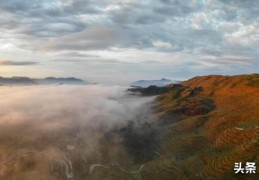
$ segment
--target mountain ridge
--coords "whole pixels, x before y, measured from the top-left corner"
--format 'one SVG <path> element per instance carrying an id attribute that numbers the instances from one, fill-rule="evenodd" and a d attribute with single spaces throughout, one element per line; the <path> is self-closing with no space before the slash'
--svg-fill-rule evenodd
<path id="1" fill-rule="evenodd" d="M 179 84 L 179 81 L 167 79 L 166 78 L 162 78 L 158 80 L 139 80 L 131 83 L 130 85 L 134 87 L 140 87 L 145 88 L 151 86 L 156 86 L 161 87 L 165 86 L 169 84 Z"/>
<path id="2" fill-rule="evenodd" d="M 162 157 L 170 159 L 173 155 L 178 158 L 170 165 L 180 170 L 177 172 L 171 172 L 171 176 L 183 176 L 187 179 L 215 179 L 242 179 L 245 177 L 236 175 L 233 168 L 236 162 L 255 162 L 258 169 L 259 157 L 259 87 L 259 74 L 251 74 L 249 75 L 240 75 L 232 76 L 212 75 L 195 77 L 180 83 L 182 85 L 175 88 L 168 92 L 157 97 L 155 101 L 157 112 L 161 120 L 166 119 L 165 123 L 172 126 L 168 133 L 167 140 L 164 140 L 163 145 L 160 151 Z M 147 169 L 146 174 L 147 179 L 151 179 L 154 174 L 151 170 Z M 154 161 L 150 161 L 151 168 L 162 168 Z M 258 179 L 258 173 L 256 174 L 247 175 L 247 179 Z"/>
<path id="3" fill-rule="evenodd" d="M 153 112 L 147 115 L 151 117 L 151 122 L 147 121 L 135 125 L 132 123 L 120 130 L 122 136 L 126 142 L 126 150 L 133 156 L 135 161 L 132 166 L 139 166 L 144 164 L 143 168 L 138 174 L 139 179 L 148 180 L 152 180 L 161 179 L 166 180 L 177 179 L 216 179 L 238 179 L 259 179 L 258 172 L 255 174 L 235 174 L 234 168 L 235 164 L 242 161 L 243 165 L 247 162 L 255 162 L 257 170 L 259 161 L 259 74 L 231 76 L 212 75 L 195 77 L 175 85 L 170 85 L 163 87 L 150 86 L 146 88 L 131 88 L 130 91 L 139 93 L 145 96 L 152 96 L 157 95 L 151 106 L 152 106 Z M 92 177 L 105 177 L 106 174 L 110 173 L 112 177 L 126 177 L 129 179 L 136 179 L 130 175 L 111 167 L 110 169 L 98 169 Z"/>
<path id="4" fill-rule="evenodd" d="M 20 77 L 19 76 L 9 77 L 1 77 L 0 75 L 0 85 L 41 85 L 58 84 L 76 84 L 80 85 L 78 84 L 84 85 L 82 84 L 87 84 L 86 82 L 80 79 L 73 77 L 54 77 L 38 78 Z"/>

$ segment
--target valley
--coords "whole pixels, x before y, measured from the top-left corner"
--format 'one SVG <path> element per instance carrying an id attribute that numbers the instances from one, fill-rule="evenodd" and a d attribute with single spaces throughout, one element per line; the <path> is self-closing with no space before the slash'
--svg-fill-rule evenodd
<path id="1" fill-rule="evenodd" d="M 114 180 L 118 179 L 133 180 L 148 180 L 193 179 L 258 179 L 258 174 L 234 174 L 234 162 L 255 162 L 258 169 L 259 135 L 259 74 L 250 75 L 228 76 L 215 75 L 196 77 L 178 84 L 171 84 L 164 87 L 132 88 L 128 90 L 122 88 L 106 87 L 93 85 L 79 86 L 53 86 L 19 87 L 19 93 L 10 99 L 1 103 L 16 108 L 15 114 L 8 114 L 8 106 L 1 110 L 0 178 L 9 180 L 18 178 L 25 179 L 65 179 L 73 179 Z M 10 93 L 8 87 L 2 87 L 2 93 L 6 94 Z M 42 92 L 47 92 L 44 98 L 38 98 Z M 31 103 L 29 99 L 35 97 L 35 102 Z M 23 98 L 23 102 L 17 102 Z M 33 106 L 35 112 L 31 111 Z"/>

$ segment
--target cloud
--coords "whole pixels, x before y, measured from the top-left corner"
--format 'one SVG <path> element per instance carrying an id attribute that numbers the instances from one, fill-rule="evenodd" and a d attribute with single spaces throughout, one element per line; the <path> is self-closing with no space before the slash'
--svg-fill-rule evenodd
<path id="1" fill-rule="evenodd" d="M 257 22 L 249 25 L 242 24 L 239 24 L 233 32 L 231 33 L 226 34 L 226 39 L 230 44 L 235 45 L 239 45 L 247 47 L 249 47 L 257 45 L 259 42 L 259 38 L 258 34 L 259 32 L 258 27 L 259 29 L 259 23 Z"/>
<path id="2" fill-rule="evenodd" d="M 89 179 L 89 169 L 92 164 L 106 162 L 106 163 L 131 164 L 132 159 L 128 152 L 119 143 L 124 139 L 110 130 L 119 129 L 126 126 L 130 120 L 137 121 L 142 121 L 146 120 L 142 115 L 146 113 L 149 114 L 149 104 L 153 98 L 149 98 L 133 97 L 126 94 L 124 87 L 112 86 L 95 86 L 91 85 L 83 86 L 65 86 L 41 86 L 19 87 L 1 87 L 0 94 L 4 94 L 0 102 L 0 126 L 1 158 L 0 165 L 1 169 L 0 178 L 28 179 L 32 177 L 52 179 L 67 179 L 70 175 L 79 179 L 85 178 Z M 114 144 L 110 146 L 109 137 L 113 139 Z M 11 171 L 19 167 L 19 171 Z M 32 163 L 32 167 L 26 165 Z M 109 159 L 104 159 L 104 155 Z"/>
<path id="3" fill-rule="evenodd" d="M 156 41 L 154 41 L 153 44 L 154 47 L 164 49 L 164 48 L 167 49 L 171 48 L 172 46 L 170 42 Z"/>
<path id="4" fill-rule="evenodd" d="M 96 124 L 103 123 L 111 124 L 116 123 L 121 123 L 123 124 L 129 120 L 132 120 L 137 113 L 139 108 L 144 104 L 149 102 L 153 99 L 151 98 L 128 97 L 125 92 L 126 88 L 118 86 L 99 86 L 89 85 L 85 86 L 44 86 L 22 87 L 5 87 L 1 88 L 1 92 L 6 93 L 6 98 L 1 101 L 1 104 L 6 107 L 1 109 L 1 113 L 2 117 L 0 122 L 2 125 L 7 122 L 13 125 L 15 124 L 28 123 L 32 125 L 39 125 L 32 128 L 41 129 L 47 126 L 52 130 L 56 130 L 65 126 L 69 126 L 73 123 L 77 122 L 78 125 L 87 126 L 89 127 Z M 44 92 L 45 96 L 41 98 L 39 95 L 43 93 Z M 61 124 L 56 121 L 62 121 L 62 124 Z M 37 120 L 36 120 L 32 117 L 37 117 Z M 34 109 L 33 113 L 30 109 Z M 53 122 L 54 126 L 50 126 Z"/>
<path id="5" fill-rule="evenodd" d="M 75 52 L 68 52 L 60 54 L 57 54 L 57 56 L 66 57 L 78 57 L 87 58 L 100 57 L 96 55 L 86 54 L 77 52 L 73 51 Z"/>
<path id="6" fill-rule="evenodd" d="M 64 58 L 66 57 L 62 58 L 54 59 L 53 58 L 52 63 L 53 61 L 58 62 L 79 62 L 83 64 L 81 65 L 85 65 L 87 64 L 89 66 L 95 64 L 127 64 L 127 62 L 122 62 L 118 60 L 114 59 L 105 59 L 96 57 L 92 56 L 94 57 L 89 56 L 88 58 L 88 56 L 84 57 L 83 58 L 79 56 L 80 57 L 68 58 L 70 57 Z"/>
<path id="7" fill-rule="evenodd" d="M 1 50 L 7 56 L 2 56 L 6 59 L 30 61 L 37 55 L 35 61 L 39 62 L 43 61 L 47 62 L 53 59 L 64 59 L 75 62 L 68 67 L 60 64 L 53 67 L 51 63 L 40 63 L 43 69 L 54 69 L 56 73 L 63 72 L 85 74 L 85 70 L 74 71 L 83 58 L 88 59 L 98 59 L 102 51 L 101 59 L 115 59 L 122 62 L 135 63 L 144 68 L 136 72 L 134 68 L 130 69 L 124 66 L 122 71 L 141 77 L 145 75 L 154 77 L 167 71 L 172 79 L 178 75 L 162 68 L 155 70 L 144 62 L 154 60 L 143 55 L 155 52 L 153 57 L 159 59 L 160 65 L 164 67 L 169 64 L 177 65 L 175 57 L 181 54 L 181 61 L 188 62 L 179 68 L 189 69 L 195 64 L 199 63 L 199 58 L 210 56 L 219 58 L 230 55 L 253 58 L 258 57 L 259 53 L 256 48 L 259 44 L 258 31 L 258 1 L 229 0 L 225 1 L 221 0 L 190 0 L 151 0 L 147 1 L 125 0 L 102 0 L 98 1 L 88 0 L 23 0 L 0 1 L 0 30 L 3 34 L 0 38 L 0 45 L 11 44 L 15 47 L 26 50 L 32 54 L 20 59 L 21 53 L 9 55 L 11 51 L 5 49 Z M 101 68 L 108 72 L 114 72 L 113 67 L 103 61 L 103 66 L 93 67 L 98 73 Z M 160 52 L 167 52 L 171 59 L 161 57 Z M 256 68 L 251 66 L 257 66 L 255 59 L 250 67 L 251 73 Z M 197 71 L 189 71 L 186 75 L 197 76 Z M 135 58 L 134 52 L 139 50 L 142 55 Z M 250 70 L 239 68 L 239 73 L 246 73 Z M 55 56 L 59 54 L 67 54 L 66 58 Z M 219 60 L 220 62 L 224 62 L 230 66 L 229 62 L 236 62 Z M 126 59 L 117 57 L 124 53 Z M 89 57 L 85 54 L 98 57 Z M 115 55 L 111 58 L 109 54 Z M 104 75 L 102 79 L 108 78 Z M 226 75 L 231 71 L 227 70 Z"/>
<path id="8" fill-rule="evenodd" d="M 163 3 L 159 6 L 154 6 L 154 9 L 153 7 L 154 12 L 167 16 L 175 16 L 173 17 L 180 16 L 184 16 L 197 11 L 201 9 L 203 5 L 196 0 L 193 0 L 188 3 L 184 2 L 186 1 L 174 0 L 159 0 Z"/>
<path id="9" fill-rule="evenodd" d="M 4 1 L 0 3 L 3 15 L 9 18 L 2 27 L 9 28 L 16 26 L 15 31 L 16 35 L 21 34 L 26 35 L 23 41 L 29 38 L 36 39 L 42 39 L 44 43 L 49 50 L 62 50 L 73 49 L 77 50 L 102 49 L 108 49 L 115 43 L 117 47 L 146 49 L 153 47 L 155 41 L 171 43 L 175 45 L 167 49 L 180 52 L 184 49 L 188 49 L 195 52 L 197 48 L 208 48 L 211 50 L 218 48 L 224 49 L 222 42 L 231 44 L 233 50 L 240 47 L 233 47 L 234 43 L 249 45 L 248 41 L 253 41 L 253 44 L 258 44 L 257 40 L 248 39 L 254 35 L 258 32 L 250 30 L 249 35 L 245 35 L 239 38 L 232 37 L 231 34 L 235 34 L 236 28 L 225 27 L 229 24 L 233 26 L 241 25 L 244 28 L 239 31 L 249 31 L 249 26 L 256 22 L 256 17 L 250 13 L 249 8 L 255 11 L 257 2 L 249 3 L 241 1 L 234 1 L 230 0 L 223 3 L 221 0 L 215 1 L 212 3 L 208 0 L 201 1 L 193 0 L 187 4 L 185 1 L 173 0 L 164 0 L 143 2 L 137 1 L 122 1 L 114 0 L 110 1 L 104 0 L 99 1 L 83 0 L 71 0 L 42 1 L 34 0 L 30 1 L 26 0 L 21 2 L 14 0 L 10 1 Z M 90 29 L 96 29 L 97 33 L 102 31 L 100 37 L 104 38 L 103 42 L 99 39 L 93 39 L 85 40 L 84 38 L 80 39 L 79 36 L 84 36 L 89 33 L 93 35 Z M 114 38 L 116 33 L 124 34 L 122 36 Z M 196 38 L 204 34 L 207 34 L 206 38 Z M 77 43 L 73 43 L 73 38 L 81 40 Z M 62 43 L 66 40 L 72 40 L 71 42 Z M 201 34 L 194 30 L 200 30 Z M 163 50 L 163 48 L 157 48 L 157 50 Z M 218 41 L 217 45 L 212 42 Z M 106 33 L 108 36 L 101 36 Z M 15 15 L 13 12 L 19 12 Z M 221 40 L 216 37 L 222 37 Z M 107 39 L 110 35 L 111 39 Z M 249 21 L 244 21 L 249 18 Z"/>
<path id="10" fill-rule="evenodd" d="M 21 66 L 34 65 L 38 64 L 38 62 L 26 61 L 18 61 L 20 62 L 16 61 L 0 61 L 0 66 Z"/>
<path id="11" fill-rule="evenodd" d="M 249 57 L 235 56 L 227 55 L 219 57 L 212 56 L 208 55 L 209 56 L 202 56 L 200 60 L 196 61 L 199 62 L 198 64 L 200 63 L 202 69 L 203 65 L 204 65 L 208 67 L 209 66 L 221 67 L 225 68 L 223 66 L 227 67 L 228 66 L 238 66 L 236 65 L 248 66 L 254 64 L 254 60 L 256 60 Z"/>
<path id="12" fill-rule="evenodd" d="M 112 28 L 101 27 L 98 27 L 90 29 L 77 33 L 75 33 L 71 35 L 64 36 L 60 38 L 56 38 L 51 40 L 44 45 L 42 49 L 47 51 L 64 50 L 77 50 L 81 51 L 88 50 L 93 50 L 104 49 L 110 47 L 115 44 L 116 40 L 116 30 Z"/>

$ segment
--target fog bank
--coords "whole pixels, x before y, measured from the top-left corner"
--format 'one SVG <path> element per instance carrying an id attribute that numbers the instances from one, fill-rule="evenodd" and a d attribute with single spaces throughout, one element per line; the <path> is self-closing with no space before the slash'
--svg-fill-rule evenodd
<path id="1" fill-rule="evenodd" d="M 11 179 L 19 177 L 21 179 L 34 179 L 39 176 L 42 179 L 82 179 L 82 177 L 89 177 L 89 168 L 93 163 L 112 162 L 123 163 L 120 158 L 129 159 L 127 163 L 130 164 L 131 158 L 120 144 L 114 148 L 100 144 L 105 134 L 115 128 L 123 127 L 130 121 L 141 121 L 141 114 L 149 112 L 149 104 L 153 98 L 145 98 L 128 95 L 125 91 L 126 87 L 114 86 L 88 85 L 86 86 L 63 86 L 37 86 L 15 87 L 0 87 L 0 174 L 0 178 Z M 104 157 L 103 151 L 109 151 Z"/>

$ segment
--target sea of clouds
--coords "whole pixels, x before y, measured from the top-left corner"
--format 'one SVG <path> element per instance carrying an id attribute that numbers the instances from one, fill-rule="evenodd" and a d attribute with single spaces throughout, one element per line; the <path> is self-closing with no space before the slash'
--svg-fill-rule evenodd
<path id="1" fill-rule="evenodd" d="M 116 86 L 88 85 L 82 86 L 68 86 L 64 85 L 56 86 L 22 86 L 16 87 L 0 86 L 0 178 L 10 179 L 19 177 L 21 179 L 34 179 L 40 177 L 43 179 L 80 179 L 82 175 L 87 176 L 89 167 L 94 163 L 99 163 L 102 159 L 98 149 L 100 149 L 100 141 L 104 135 L 114 128 L 126 126 L 129 121 L 136 121 L 140 114 L 148 111 L 149 105 L 153 99 L 152 97 L 146 98 L 137 96 L 133 96 L 127 93 L 126 87 Z M 83 170 L 76 169 L 74 163 Z"/>

